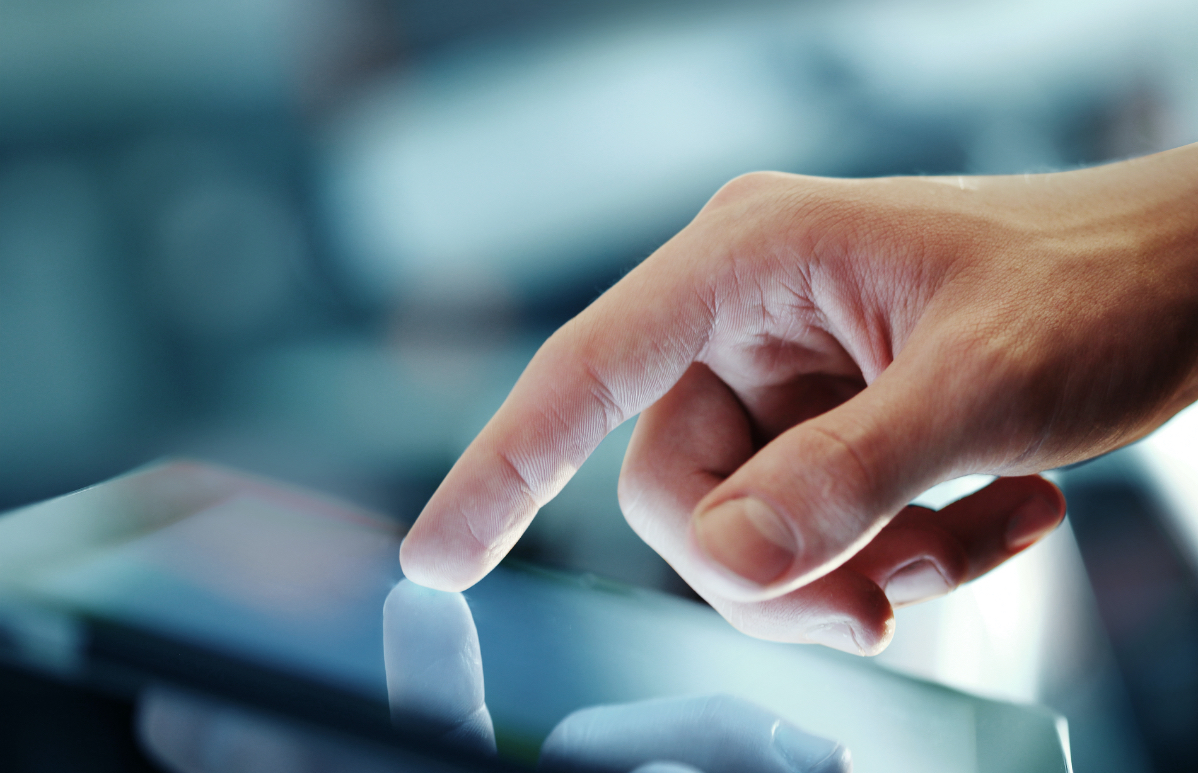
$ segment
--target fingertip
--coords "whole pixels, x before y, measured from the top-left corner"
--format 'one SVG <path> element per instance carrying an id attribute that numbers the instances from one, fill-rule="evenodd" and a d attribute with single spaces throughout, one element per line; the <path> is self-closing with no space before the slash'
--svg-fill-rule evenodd
<path id="1" fill-rule="evenodd" d="M 896 629 L 896 621 L 891 607 L 891 612 L 881 624 L 876 636 L 864 653 L 867 656 L 876 656 L 885 650 L 889 645 L 893 639 Z"/>
<path id="2" fill-rule="evenodd" d="M 458 560 L 454 561 L 438 560 L 436 555 L 447 553 L 444 549 L 437 545 L 429 546 L 427 541 L 410 535 L 401 542 L 398 559 L 404 578 L 419 586 L 433 590 L 448 592 L 461 592 L 471 587 L 485 575 L 485 570 L 474 569 L 468 561 Z"/>
<path id="3" fill-rule="evenodd" d="M 893 638 L 895 627 L 894 610 L 885 592 L 869 578 L 849 569 L 841 569 L 836 574 L 845 589 L 845 609 L 849 612 L 854 634 L 862 656 L 876 656 L 887 647 Z"/>
<path id="4" fill-rule="evenodd" d="M 762 602 L 742 602 L 721 598 L 712 598 L 713 606 L 737 629 L 753 637 L 782 642 L 818 644 L 859 656 L 875 655 L 883 651 L 893 638 L 895 627 L 893 609 L 884 592 L 870 579 L 846 567 L 841 567 L 810 584 L 782 596 Z"/>
<path id="5" fill-rule="evenodd" d="M 1026 487 L 1030 495 L 1042 500 L 1049 510 L 1056 515 L 1058 522 L 1064 518 L 1066 511 L 1066 501 L 1063 491 L 1054 483 L 1041 475 L 1031 475 L 1019 477 L 1014 479 Z"/>
<path id="6" fill-rule="evenodd" d="M 447 614 L 449 609 L 455 609 L 462 597 L 458 592 L 444 592 L 416 582 L 406 577 L 395 584 L 385 600 L 384 607 L 385 613 L 409 613 L 415 610 L 428 608 L 438 610 L 437 614 Z M 455 611 L 451 614 L 461 614 Z"/>
<path id="7" fill-rule="evenodd" d="M 817 644 L 849 654 L 864 656 L 866 652 L 860 641 L 861 637 L 852 624 L 846 621 L 835 621 L 822 624 L 810 629 L 806 633 L 806 638 L 809 643 Z"/>
<path id="8" fill-rule="evenodd" d="M 998 478 L 986 487 L 937 511 L 908 507 L 879 533 L 868 545 L 846 563 L 847 567 L 869 578 L 882 588 L 894 607 L 906 606 L 939 597 L 993 569 L 1053 531 L 1062 521 L 1065 511 L 1064 497 L 1056 486 L 1039 476 Z"/>
<path id="9" fill-rule="evenodd" d="M 864 657 L 877 655 L 884 651 L 892 640 L 895 629 L 895 618 L 891 615 L 879 621 L 845 620 L 825 623 L 808 630 L 806 634 L 806 641 L 850 654 Z"/>
<path id="10" fill-rule="evenodd" d="M 1003 477 L 975 494 L 945 508 L 945 513 L 951 512 L 955 515 L 968 515 L 972 518 L 986 520 L 985 513 L 993 513 L 989 518 L 999 517 L 995 525 L 999 530 L 997 537 L 998 549 L 1012 555 L 1025 549 L 1053 531 L 1064 519 L 1066 508 L 1064 495 L 1056 485 L 1039 475 Z"/>
<path id="11" fill-rule="evenodd" d="M 1047 501 L 1057 514 L 1057 524 L 1063 521 L 1067 513 L 1067 502 L 1064 494 L 1060 487 L 1051 481 L 1040 476 L 1036 476 L 1046 484 L 1046 486 L 1042 493 Z"/>
<path id="12" fill-rule="evenodd" d="M 402 575 L 407 580 L 419 586 L 436 590 L 451 590 L 443 586 L 442 580 L 433 573 L 427 571 L 417 549 L 408 548 L 408 544 L 406 540 L 401 544 L 398 556 Z"/>
<path id="13" fill-rule="evenodd" d="M 1033 496 L 1016 508 L 1009 518 L 1005 537 L 1007 549 L 1013 553 L 1025 549 L 1056 529 L 1064 518 L 1064 505 L 1063 500 L 1051 496 L 1046 497 L 1038 494 Z"/>

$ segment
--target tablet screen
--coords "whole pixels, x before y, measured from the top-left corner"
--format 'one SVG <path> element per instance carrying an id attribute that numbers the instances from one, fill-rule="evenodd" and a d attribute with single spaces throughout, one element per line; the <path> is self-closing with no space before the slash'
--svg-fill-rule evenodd
<path id="1" fill-rule="evenodd" d="M 397 557 L 401 531 L 393 521 L 303 492 L 201 465 L 164 465 L 0 518 L 0 589 L 90 618 L 113 620 L 387 703 L 388 687 L 384 648 L 384 602 L 401 577 Z M 503 565 L 464 595 L 476 629 L 486 696 L 500 754 L 528 762 L 562 718 L 590 706 L 720 694 L 750 702 L 809 732 L 847 745 L 858 771 L 937 771 L 1064 770 L 1058 722 L 1045 711 L 991 702 L 888 672 L 863 659 L 808 646 L 774 644 L 747 638 L 702 605 L 664 595 L 513 565 Z"/>

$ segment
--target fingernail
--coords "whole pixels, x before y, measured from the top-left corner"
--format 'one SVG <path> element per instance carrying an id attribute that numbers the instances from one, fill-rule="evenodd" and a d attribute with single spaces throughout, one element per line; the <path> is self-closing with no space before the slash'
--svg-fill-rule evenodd
<path id="1" fill-rule="evenodd" d="M 806 632 L 805 636 L 811 642 L 856 655 L 864 656 L 865 652 L 860 645 L 852 629 L 846 622 L 838 622 L 821 625 Z"/>
<path id="2" fill-rule="evenodd" d="M 883 590 L 892 605 L 908 604 L 937 597 L 947 593 L 953 588 L 944 575 L 934 563 L 926 559 L 919 559 L 897 570 L 883 585 Z"/>
<path id="3" fill-rule="evenodd" d="M 748 497 L 727 501 L 696 516 L 694 527 L 696 540 L 704 552 L 714 561 L 742 578 L 763 586 L 768 585 L 782 576 L 790 567 L 797 552 L 797 545 L 793 531 L 772 508 L 755 498 Z"/>
<path id="4" fill-rule="evenodd" d="M 1038 497 L 1032 497 L 1015 510 L 1008 523 L 1006 542 L 1009 550 L 1017 550 L 1028 546 L 1055 528 L 1061 519 L 1055 506 Z"/>

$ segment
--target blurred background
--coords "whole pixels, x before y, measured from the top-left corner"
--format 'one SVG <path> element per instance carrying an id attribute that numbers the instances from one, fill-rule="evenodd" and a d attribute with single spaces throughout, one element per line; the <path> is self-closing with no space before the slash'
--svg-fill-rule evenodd
<path id="1" fill-rule="evenodd" d="M 684 225 L 724 180 L 756 168 L 835 176 L 1047 172 L 1160 150 L 1198 140 L 1198 10 L 1192 0 L 857 0 L 712 0 L 585 3 L 574 0 L 0 0 L 0 509 L 9 509 L 96 482 L 163 455 L 193 455 L 323 489 L 408 521 L 504 396 L 540 342 Z M 964 593 L 902 613 L 888 666 L 1001 698 L 1046 702 L 1069 716 L 1079 771 L 1186 771 L 1198 750 L 1198 455 L 1191 453 L 1198 419 L 1184 416 L 1159 437 L 1059 476 L 1070 497 L 1070 527 Z M 686 587 L 623 525 L 614 484 L 631 425 L 614 432 L 517 547 L 524 557 L 684 595 Z M 10 745 L 14 770 L 54 770 L 97 735 L 54 744 L 37 706 L 48 690 L 4 671 L 9 698 L 0 710 L 0 737 L 35 741 Z M 946 502 L 979 480 L 927 495 Z"/>

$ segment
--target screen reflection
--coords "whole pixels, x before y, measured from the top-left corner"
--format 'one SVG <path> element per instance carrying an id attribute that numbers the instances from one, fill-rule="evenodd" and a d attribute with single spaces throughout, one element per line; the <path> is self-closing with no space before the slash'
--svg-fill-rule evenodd
<path id="1" fill-rule="evenodd" d="M 539 770 L 578 773 L 623 773 L 650 770 L 693 770 L 705 773 L 845 773 L 851 769 L 849 750 L 839 744 L 807 733 L 770 711 L 728 694 L 648 700 L 584 708 L 571 713 L 551 731 L 540 752 Z M 462 594 L 429 590 L 404 579 L 389 593 L 383 609 L 383 641 L 389 700 L 395 724 L 410 728 L 419 727 L 452 744 L 484 754 L 496 754 L 495 730 L 485 700 L 482 652 L 472 614 Z M 143 701 L 139 728 L 144 742 L 165 764 L 179 771 L 224 771 L 230 760 L 251 760 L 279 773 L 338 766 L 337 752 L 286 727 L 259 721 L 235 723 L 221 720 L 231 711 L 180 694 L 153 690 Z M 228 725 L 239 724 L 242 729 L 230 736 Z"/>
<path id="2" fill-rule="evenodd" d="M 817 770 L 846 763 L 849 747 L 856 771 L 975 773 L 1058 771 L 1066 768 L 1064 723 L 1048 710 L 987 700 L 891 673 L 866 660 L 818 648 L 750 640 L 703 605 L 582 575 L 569 575 L 511 562 L 500 567 L 462 595 L 442 595 L 403 581 L 396 558 L 403 530 L 394 521 L 303 491 L 206 464 L 168 462 L 0 518 L 0 600 L 9 593 L 42 610 L 52 609 L 83 626 L 115 625 L 137 635 L 192 648 L 193 660 L 211 654 L 247 676 L 273 672 L 285 687 L 303 685 L 320 705 L 349 694 L 386 728 L 389 703 L 395 723 L 508 761 L 550 767 L 566 763 L 622 771 L 663 759 L 703 770 Z M 144 664 L 135 646 L 120 657 L 144 665 L 142 680 L 165 680 L 302 717 L 301 707 L 259 701 L 228 686 Z M 166 728 L 221 727 L 223 749 L 262 726 L 257 720 L 185 723 L 186 710 L 166 711 Z M 310 736 L 271 748 L 312 749 Z M 202 667 L 179 654 L 171 668 Z M 263 764 L 254 771 L 290 770 Z M 175 705 L 161 697 L 150 706 Z"/>

